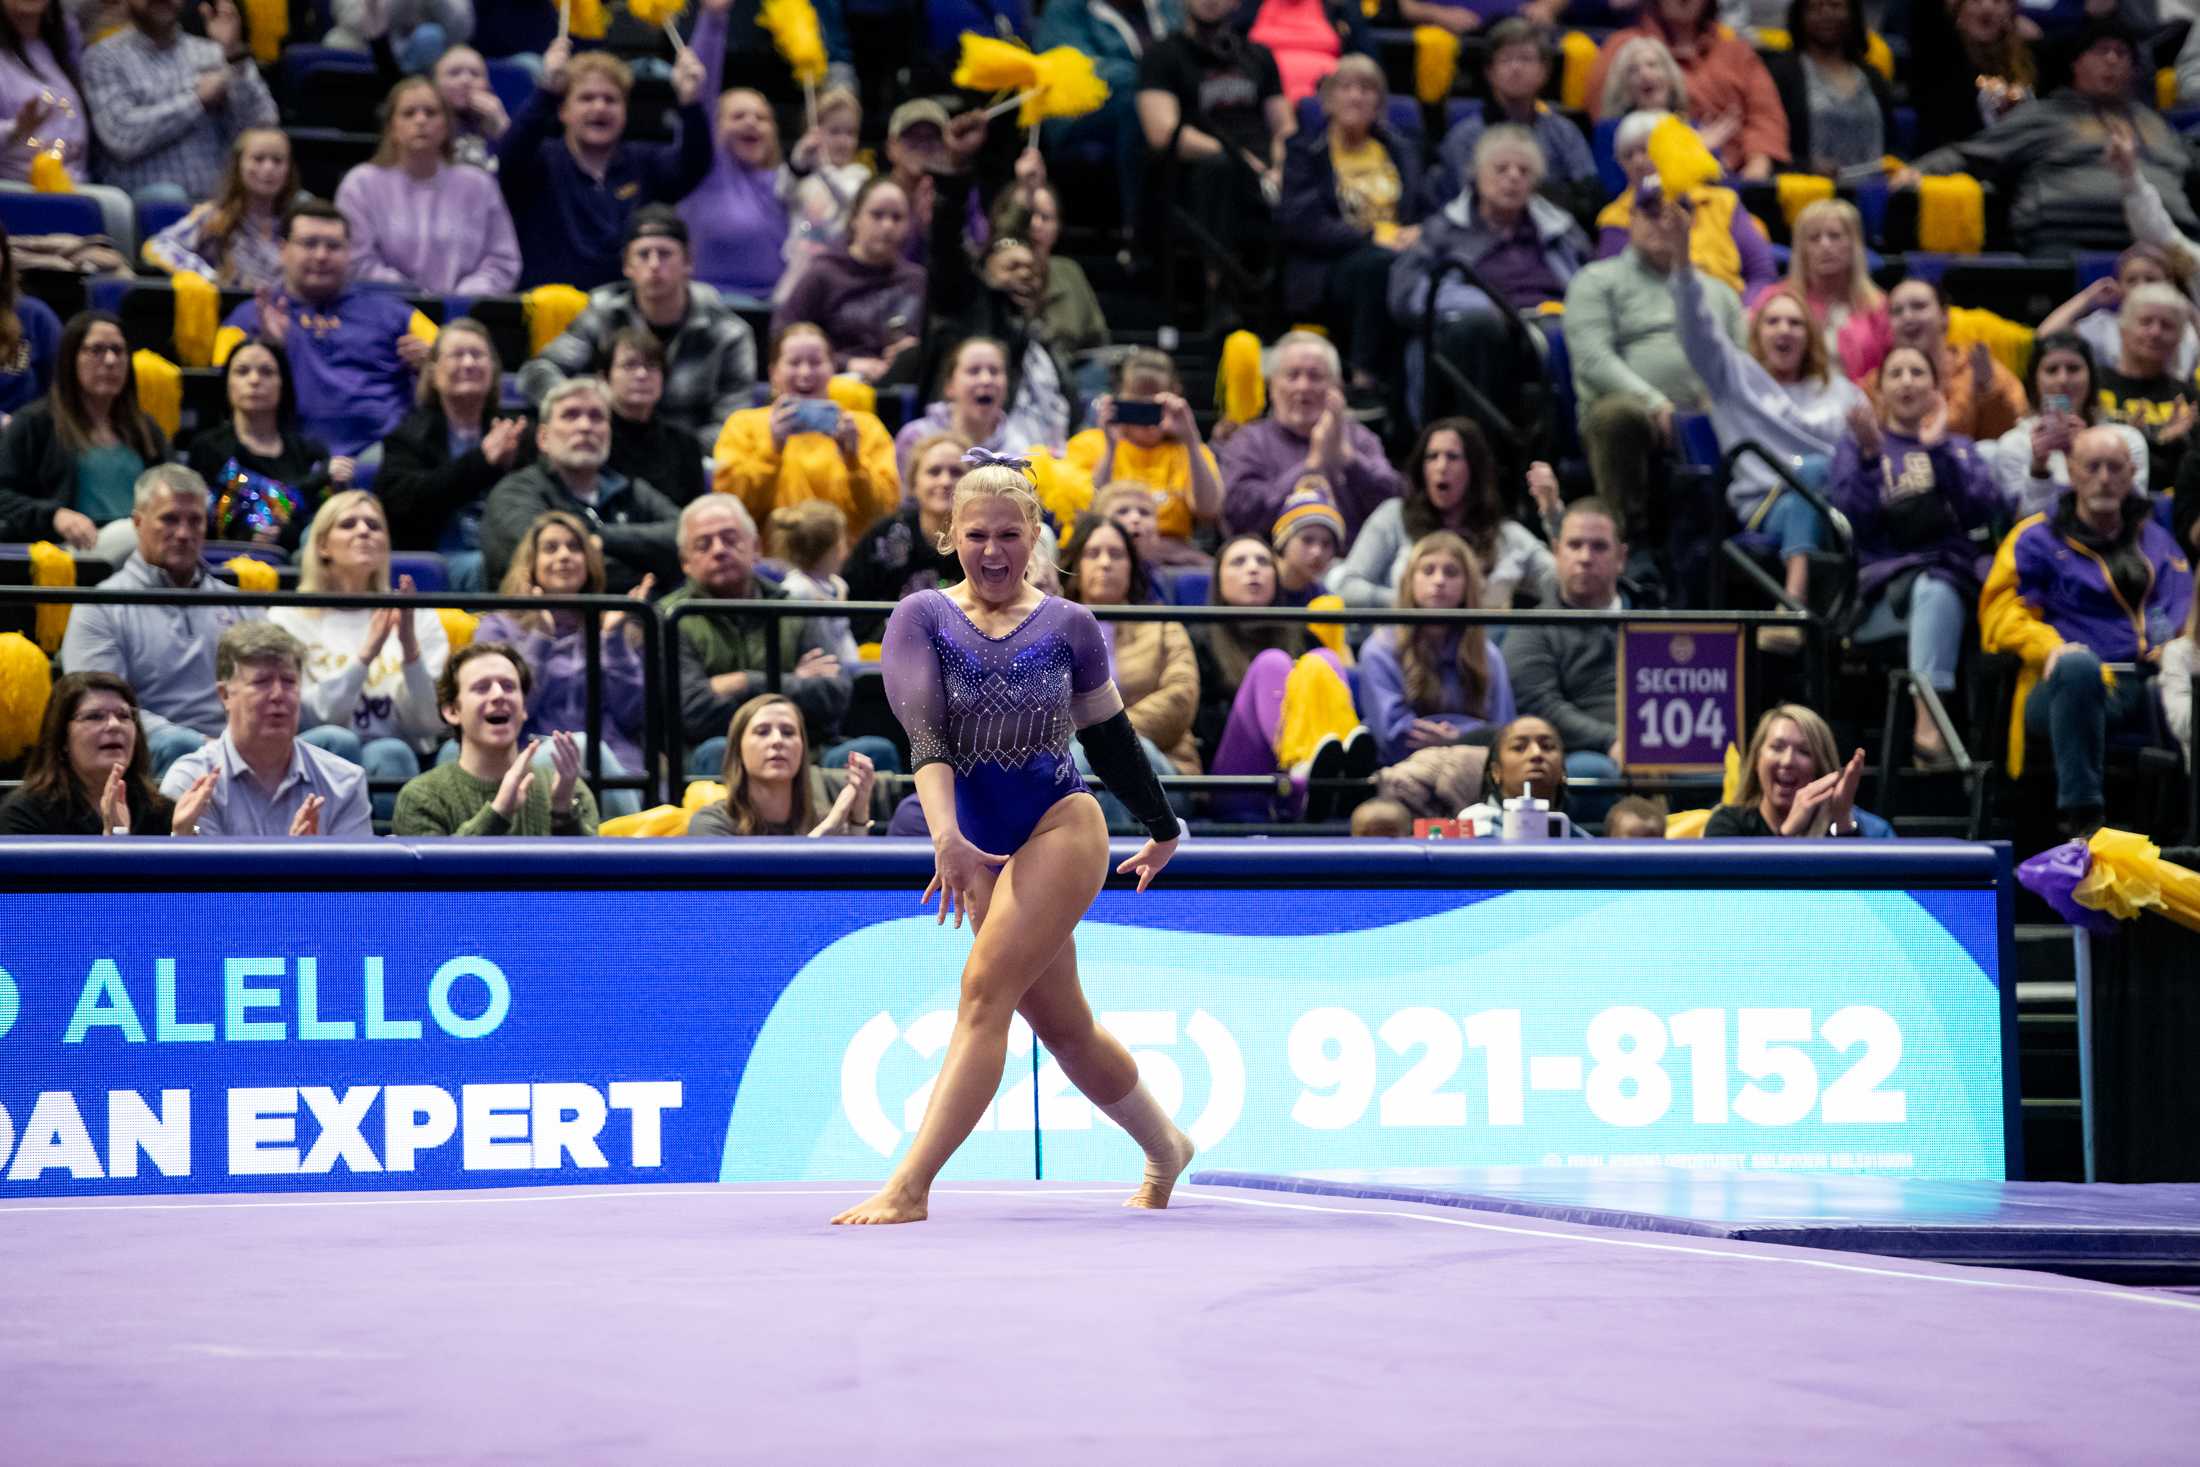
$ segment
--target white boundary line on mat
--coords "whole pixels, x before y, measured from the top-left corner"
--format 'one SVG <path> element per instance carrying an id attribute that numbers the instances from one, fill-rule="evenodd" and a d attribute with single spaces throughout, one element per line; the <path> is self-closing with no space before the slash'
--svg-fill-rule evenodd
<path id="1" fill-rule="evenodd" d="M 1804 1250 L 1786 1245 L 1763 1245 L 1785 1251 L 1731 1252 L 1671 1243 L 1571 1231 L 1552 1231 L 1514 1224 L 1491 1223 L 1433 1213 L 1376 1207 L 1347 1207 L 1226 1195 L 1209 1184 L 1185 1184 L 1188 1194 L 1206 1201 L 1268 1209 L 1359 1216 L 1393 1217 L 1478 1231 L 1575 1242 L 1590 1245 L 1673 1253 L 1723 1261 L 1782 1264 L 1849 1273 L 1978 1288 L 2117 1299 L 2200 1313 L 2200 1301 L 2158 1292 L 2113 1285 L 2075 1287 L 1990 1278 L 1926 1273 L 1800 1256 Z"/>
<path id="2" fill-rule="evenodd" d="M 643 1185 L 612 1190 L 549 1189 L 516 1195 L 466 1191 L 396 1196 L 368 1194 L 258 1198 L 247 1200 L 198 1200 L 70 1203 L 58 1202 L 0 1207 L 0 1215 L 73 1214 L 122 1212 L 507 1205 L 577 1201 L 688 1198 L 735 1199 L 754 1196 L 791 1197 L 869 1197 L 878 1189 L 859 1185 L 836 1188 L 776 1188 L 739 1184 L 695 1183 L 658 1186 Z M 1013 1196 L 1021 1197 L 1113 1195 L 1126 1196 L 1136 1188 L 1126 1184 L 1102 1188 L 1001 1188 L 957 1187 L 935 1188 L 936 1195 Z"/>

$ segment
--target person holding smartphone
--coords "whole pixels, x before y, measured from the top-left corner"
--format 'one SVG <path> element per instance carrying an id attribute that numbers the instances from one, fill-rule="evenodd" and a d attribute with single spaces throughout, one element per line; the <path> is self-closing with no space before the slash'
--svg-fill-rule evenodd
<path id="1" fill-rule="evenodd" d="M 738 410 L 727 419 L 713 451 L 716 490 L 738 496 L 758 523 L 767 523 L 774 510 L 822 499 L 841 508 L 852 534 L 859 535 L 898 506 L 902 493 L 893 440 L 874 413 L 844 409 L 826 394 L 833 371 L 831 347 L 823 329 L 810 322 L 794 322 L 781 329 L 772 344 L 769 375 L 774 394 L 770 406 Z"/>
<path id="2" fill-rule="evenodd" d="M 1212 450 L 1204 443 L 1185 398 L 1179 372 L 1169 355 L 1149 346 L 1131 349 L 1117 365 L 1113 390 L 1094 402 L 1094 425 L 1070 438 L 1065 457 L 1098 490 L 1117 480 L 1132 481 L 1154 491 L 1155 559 L 1166 564 L 1204 564 L 1210 560 L 1192 541 L 1196 526 L 1219 522 L 1224 494 L 1219 465 Z"/>
<path id="3" fill-rule="evenodd" d="M 2073 331 L 2044 332 L 2035 340 L 2026 380 L 2033 411 L 1997 439 L 1981 445 L 2003 499 L 2020 518 L 2047 511 L 2070 487 L 2068 451 L 2078 434 L 2101 421 L 2096 386 L 2097 362 L 2087 342 Z M 2149 462 L 2146 439 L 2136 428 L 2117 424 L 2142 483 L 2146 481 Z"/>

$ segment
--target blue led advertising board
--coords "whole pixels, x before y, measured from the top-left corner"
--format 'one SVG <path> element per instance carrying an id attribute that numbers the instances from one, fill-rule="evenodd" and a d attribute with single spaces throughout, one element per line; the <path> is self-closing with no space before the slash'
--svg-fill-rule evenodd
<path id="1" fill-rule="evenodd" d="M 0 1196 L 883 1178 L 915 1129 L 946 1044 L 969 933 L 936 927 L 908 889 L 240 890 L 182 893 L 139 886 L 125 891 L 13 893 L 0 946 Z M 1241 1170 L 1639 1164 L 1980 1179 L 2005 1176 L 2004 1039 L 1995 888 L 1469 889 L 1325 886 L 1300 878 L 1273 885 L 1104 891 L 1076 937 L 1082 979 L 1095 1007 L 1212 1167 Z M 959 1179 L 1132 1180 L 1139 1169 L 1132 1145 L 1072 1089 L 1019 1021 L 999 1098 L 946 1174 Z"/>

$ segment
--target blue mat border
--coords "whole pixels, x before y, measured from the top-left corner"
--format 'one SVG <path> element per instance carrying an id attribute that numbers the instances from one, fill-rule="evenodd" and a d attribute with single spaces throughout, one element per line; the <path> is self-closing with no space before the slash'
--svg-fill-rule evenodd
<path id="1" fill-rule="evenodd" d="M 1891 1226 L 1883 1223 L 1771 1222 L 1714 1223 L 1676 1215 L 1548 1202 L 1434 1186 L 1336 1180 L 1208 1169 L 1190 1174 L 1192 1184 L 1356 1200 L 1372 1200 L 1438 1206 L 1619 1230 L 1804 1247 L 1917 1261 L 2060 1270 L 2107 1264 L 2159 1266 L 2200 1276 L 2200 1228 L 2060 1226 L 2055 1228 L 1922 1222 Z"/>

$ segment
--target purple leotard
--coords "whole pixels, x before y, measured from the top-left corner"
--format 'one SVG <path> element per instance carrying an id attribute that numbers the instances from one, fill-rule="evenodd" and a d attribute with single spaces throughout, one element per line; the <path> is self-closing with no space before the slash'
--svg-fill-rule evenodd
<path id="1" fill-rule="evenodd" d="M 1006 856 L 1019 849 L 1055 802 L 1086 788 L 1069 754 L 1074 731 L 1109 718 L 1122 708 L 1099 625 L 1085 606 L 1048 596 L 1014 630 L 998 638 L 986 636 L 945 593 L 931 588 L 903 598 L 889 619 L 882 647 L 887 698 L 909 737 L 913 767 L 945 761 L 955 769 L 955 799 L 960 832 L 981 850 Z"/>

